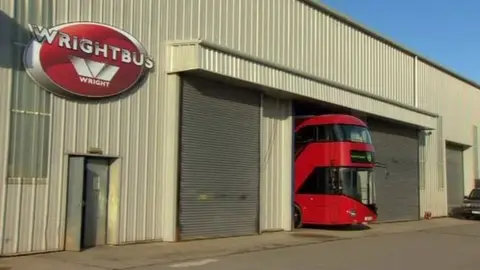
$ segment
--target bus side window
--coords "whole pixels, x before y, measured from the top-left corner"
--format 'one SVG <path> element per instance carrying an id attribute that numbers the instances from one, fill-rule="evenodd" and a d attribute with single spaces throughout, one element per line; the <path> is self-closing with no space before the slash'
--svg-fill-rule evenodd
<path id="1" fill-rule="evenodd" d="M 303 128 L 295 134 L 295 142 L 299 144 L 304 144 L 312 142 L 316 140 L 316 127 L 314 126 L 307 126 Z"/>
<path id="2" fill-rule="evenodd" d="M 318 141 L 323 142 L 332 141 L 332 134 L 330 125 L 319 125 L 321 126 L 317 126 L 317 135 L 318 133 L 317 139 Z"/>
<path id="3" fill-rule="evenodd" d="M 328 191 L 332 189 L 329 188 L 329 168 L 316 167 L 307 178 L 298 191 L 298 194 L 305 194 L 314 195 L 327 194 L 332 193 Z"/>

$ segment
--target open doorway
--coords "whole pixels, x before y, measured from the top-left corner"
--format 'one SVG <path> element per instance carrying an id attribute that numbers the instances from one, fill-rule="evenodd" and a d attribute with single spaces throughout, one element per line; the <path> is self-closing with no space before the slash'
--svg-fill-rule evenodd
<path id="1" fill-rule="evenodd" d="M 78 251 L 107 244 L 107 231 L 109 191 L 110 166 L 113 160 L 108 157 L 86 156 L 70 156 L 68 166 L 67 216 L 66 233 L 66 242 L 65 249 Z"/>
<path id="2" fill-rule="evenodd" d="M 359 224 L 372 220 L 375 215 L 373 193 L 374 188 L 373 179 L 373 151 L 368 130 L 364 122 L 350 115 L 355 114 L 353 110 L 331 104 L 302 100 L 298 100 L 294 102 L 293 158 L 293 228 L 297 229 L 302 227 L 319 228 L 330 228 L 354 224 Z M 359 161 L 350 161 L 350 154 L 352 159 L 362 159 Z M 351 163 L 357 163 L 354 167 Z"/>

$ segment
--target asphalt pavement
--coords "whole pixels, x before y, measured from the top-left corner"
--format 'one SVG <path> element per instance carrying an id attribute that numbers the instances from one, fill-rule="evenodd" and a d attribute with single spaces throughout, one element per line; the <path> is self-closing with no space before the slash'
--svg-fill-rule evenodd
<path id="1" fill-rule="evenodd" d="M 258 269 L 287 270 L 318 269 L 335 270 L 344 269 L 393 270 L 397 269 L 448 270 L 456 269 L 463 270 L 479 270 L 480 238 L 480 222 L 447 218 L 434 219 L 408 222 L 373 224 L 367 228 L 360 227 L 356 228 L 334 229 L 330 228 L 302 229 L 289 232 L 266 233 L 259 235 L 169 243 L 157 242 L 133 245 L 113 246 L 102 246 L 80 252 L 58 252 L 24 256 L 0 257 L 0 270 L 143 270 L 191 269 L 196 270 L 253 270 Z"/>
<path id="2" fill-rule="evenodd" d="M 199 270 L 263 270 L 267 269 L 278 270 L 342 270 L 346 269 L 367 270 L 428 270 L 432 269 L 439 270 L 478 270 L 480 266 L 479 262 L 480 248 L 480 222 L 475 224 L 429 229 L 419 231 L 380 235 L 370 237 L 350 239 L 300 246 L 220 257 L 214 257 L 197 260 L 171 264 L 137 268 L 139 270 L 162 270 L 184 268 Z"/>

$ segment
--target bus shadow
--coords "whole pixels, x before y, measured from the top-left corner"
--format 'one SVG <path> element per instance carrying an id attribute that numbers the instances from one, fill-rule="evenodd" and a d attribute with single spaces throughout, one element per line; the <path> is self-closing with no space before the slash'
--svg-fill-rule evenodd
<path id="1" fill-rule="evenodd" d="M 337 231 L 360 231 L 369 230 L 372 228 L 368 226 L 361 224 L 356 224 L 354 225 L 305 225 L 301 228 L 308 229 L 322 230 Z"/>

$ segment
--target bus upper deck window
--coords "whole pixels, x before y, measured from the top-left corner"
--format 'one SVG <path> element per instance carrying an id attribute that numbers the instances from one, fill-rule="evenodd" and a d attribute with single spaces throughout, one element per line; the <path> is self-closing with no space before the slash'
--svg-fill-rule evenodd
<path id="1" fill-rule="evenodd" d="M 316 133 L 315 126 L 306 126 L 299 130 L 295 135 L 295 142 L 298 143 L 308 143 L 314 141 L 315 141 L 316 135 Z"/>

